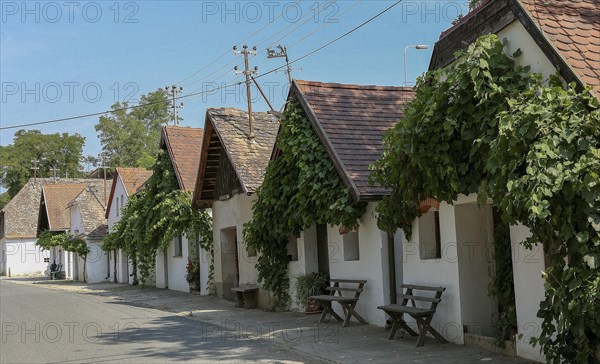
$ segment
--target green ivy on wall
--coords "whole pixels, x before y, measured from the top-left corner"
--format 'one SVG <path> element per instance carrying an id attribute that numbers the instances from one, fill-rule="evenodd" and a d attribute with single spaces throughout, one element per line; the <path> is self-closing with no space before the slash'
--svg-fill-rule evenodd
<path id="1" fill-rule="evenodd" d="M 134 271 L 139 270 L 140 275 L 145 281 L 153 277 L 156 254 L 160 251 L 165 251 L 173 239 L 182 234 L 200 234 L 200 246 L 212 255 L 213 251 L 212 236 L 212 219 L 208 211 L 194 208 L 190 194 L 180 188 L 168 154 L 161 150 L 153 167 L 153 174 L 146 182 L 143 189 L 134 196 L 130 197 L 122 212 L 121 220 L 115 225 L 110 233 L 104 240 L 103 249 L 107 251 L 115 249 L 121 249 L 134 261 Z M 214 269 L 214 257 L 210 267 L 210 278 Z"/>
<path id="2" fill-rule="evenodd" d="M 392 231 L 399 227 L 410 237 L 411 223 L 419 216 L 418 201 L 430 197 L 451 203 L 461 194 L 477 192 L 481 203 L 491 198 L 509 224 L 521 223 L 530 229 L 532 235 L 524 245 L 542 244 L 550 264 L 544 272 L 545 296 L 538 314 L 544 322 L 533 344 L 540 344 L 548 361 L 556 363 L 564 361 L 584 363 L 600 361 L 600 174 L 600 114 L 598 100 L 587 90 L 577 92 L 574 85 L 562 85 L 555 76 L 549 83 L 542 80 L 540 75 L 528 73 L 528 67 L 517 67 L 514 60 L 521 52 L 508 56 L 503 53 L 507 42 L 500 42 L 494 34 L 480 38 L 464 51 L 457 53 L 456 61 L 446 68 L 429 72 L 417 82 L 415 99 L 398 125 L 385 135 L 383 157 L 373 165 L 371 180 L 391 189 L 393 193 L 376 208 L 381 229 Z"/>
<path id="3" fill-rule="evenodd" d="M 248 246 L 255 248 L 259 254 L 256 266 L 259 272 L 259 278 L 265 288 L 273 292 L 280 306 L 286 305 L 289 299 L 288 288 L 289 288 L 287 246 L 289 238 L 300 236 L 301 232 L 315 223 L 320 224 L 343 225 L 350 228 L 358 226 L 358 219 L 366 212 L 366 204 L 354 202 L 347 187 L 343 183 L 320 140 L 312 128 L 308 119 L 297 100 L 292 100 L 285 110 L 276 144 L 281 151 L 280 157 L 268 165 L 262 186 L 257 193 L 258 197 L 253 206 L 252 220 L 244 225 L 244 238 Z"/>

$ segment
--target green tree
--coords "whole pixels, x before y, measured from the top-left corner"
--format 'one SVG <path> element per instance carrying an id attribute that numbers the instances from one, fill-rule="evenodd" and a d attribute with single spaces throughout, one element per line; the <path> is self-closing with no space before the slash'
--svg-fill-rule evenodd
<path id="1" fill-rule="evenodd" d="M 52 232 L 47 230 L 41 233 L 36 243 L 36 245 L 46 250 L 49 250 L 54 247 L 61 247 L 63 250 L 75 253 L 80 258 L 83 260 L 83 283 L 87 282 L 87 257 L 90 252 L 89 246 L 87 244 L 83 239 L 72 237 L 68 231 L 60 233 Z"/>
<path id="2" fill-rule="evenodd" d="M 95 127 L 101 142 L 103 152 L 108 158 L 108 166 L 117 167 L 121 166 L 149 168 L 153 165 L 159 146 L 161 128 L 170 120 L 168 96 L 164 90 L 159 89 L 141 97 L 140 104 L 147 104 L 147 106 L 126 110 L 122 109 L 131 106 L 126 102 L 118 102 L 111 106 L 113 111 L 108 115 L 101 117 Z"/>
<path id="3" fill-rule="evenodd" d="M 6 146 L 0 146 L 0 160 L 4 168 L 0 172 L 0 185 L 7 189 L 7 196 L 1 200 L 9 202 L 33 175 L 32 169 L 34 165 L 32 161 L 37 160 L 38 164 L 37 177 L 49 177 L 53 176 L 52 168 L 58 168 L 57 173 L 63 176 L 67 174 L 72 177 L 77 177 L 82 175 L 80 160 L 85 142 L 85 138 L 78 134 L 71 135 L 67 133 L 44 134 L 38 130 L 20 130 L 15 133 L 13 143 Z M 0 208 L 5 205 L 1 204 Z"/>

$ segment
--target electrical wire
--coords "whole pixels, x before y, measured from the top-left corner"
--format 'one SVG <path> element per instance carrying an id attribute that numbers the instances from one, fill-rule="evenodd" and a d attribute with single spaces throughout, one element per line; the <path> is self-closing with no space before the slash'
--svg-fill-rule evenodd
<path id="1" fill-rule="evenodd" d="M 161 103 L 163 102 L 153 102 L 149 103 L 136 105 L 99 112 L 57 119 L 8 126 L 6 127 L 0 127 L 0 130 L 5 130 L 23 127 L 34 126 L 60 122 L 102 115 L 120 111 L 135 109 Z M 288 64 L 293 64 L 302 60 L 314 54 L 344 38 L 378 18 L 402 2 L 404 0 L 397 0 L 396 2 L 380 12 L 352 29 L 312 51 L 300 57 L 293 60 Z M 243 81 L 233 84 L 226 84 L 216 88 L 199 92 L 182 95 L 177 99 L 183 99 L 211 92 L 217 91 L 224 88 L 244 83 Z M 269 74 L 273 73 L 286 67 L 285 65 L 273 69 L 255 77 L 255 79 L 263 77 Z"/>

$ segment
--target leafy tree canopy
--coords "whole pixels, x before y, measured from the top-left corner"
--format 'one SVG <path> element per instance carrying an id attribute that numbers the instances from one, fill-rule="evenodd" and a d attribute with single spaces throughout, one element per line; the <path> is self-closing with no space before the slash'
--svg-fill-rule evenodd
<path id="1" fill-rule="evenodd" d="M 38 130 L 20 130 L 15 133 L 13 143 L 6 146 L 0 146 L 0 159 L 4 168 L 0 172 L 0 184 L 7 189 L 7 197 L 2 200 L 7 202 L 18 193 L 33 174 L 34 160 L 38 161 L 37 177 L 53 177 L 52 168 L 58 168 L 57 175 L 75 177 L 82 176 L 80 161 L 85 140 L 83 136 L 76 134 L 71 135 L 67 133 L 44 134 Z"/>
<path id="2" fill-rule="evenodd" d="M 127 102 L 118 102 L 111 106 L 113 111 L 108 115 L 101 117 L 95 127 L 101 142 L 103 152 L 108 158 L 108 165 L 112 167 L 133 167 L 150 168 L 153 164 L 158 151 L 161 131 L 162 126 L 167 124 L 170 119 L 168 103 L 168 96 L 164 90 L 160 89 L 140 97 L 140 104 L 149 104 L 147 106 L 126 110 L 120 110 L 129 106 Z"/>

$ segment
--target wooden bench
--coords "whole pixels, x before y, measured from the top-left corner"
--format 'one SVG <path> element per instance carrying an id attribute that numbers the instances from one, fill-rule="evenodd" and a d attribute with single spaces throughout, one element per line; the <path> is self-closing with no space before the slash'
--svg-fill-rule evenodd
<path id="1" fill-rule="evenodd" d="M 232 288 L 231 290 L 236 293 L 236 298 L 238 303 L 238 307 L 242 307 L 248 309 L 252 309 L 257 307 L 257 301 L 258 285 L 243 285 L 245 286 L 240 286 Z"/>
<path id="2" fill-rule="evenodd" d="M 433 287 L 404 284 L 400 286 L 405 289 L 405 293 L 397 296 L 402 298 L 402 304 L 393 304 L 377 307 L 387 313 L 391 318 L 393 322 L 388 339 L 393 339 L 396 332 L 400 327 L 413 336 L 419 336 L 416 346 L 418 347 L 423 346 L 427 332 L 430 332 L 438 342 L 447 343 L 447 340 L 430 325 L 438 304 L 441 300 L 441 296 L 445 288 L 443 287 Z M 415 319 L 419 332 L 418 334 L 403 320 L 403 314 L 407 314 Z M 435 297 L 421 296 L 413 294 L 413 290 L 422 291 L 435 292 Z M 417 307 L 416 302 L 427 303 L 431 303 L 428 308 Z M 411 306 L 408 305 L 410 300 Z"/>
<path id="3" fill-rule="evenodd" d="M 57 266 L 55 271 L 51 271 L 50 274 L 50 278 L 51 280 L 60 279 L 62 278 L 62 265 L 60 262 Z"/>
<path id="4" fill-rule="evenodd" d="M 348 327 L 351 317 L 353 316 L 360 322 L 364 324 L 368 324 L 354 309 L 359 299 L 360 294 L 363 290 L 366 280 L 334 279 L 329 280 L 333 284 L 325 289 L 331 293 L 328 295 L 320 295 L 310 296 L 309 300 L 317 301 L 324 308 L 318 323 L 323 323 L 328 313 L 339 321 L 343 321 L 343 327 Z M 344 312 L 345 318 L 343 319 L 332 310 L 332 302 L 336 302 L 340 304 Z M 351 296 L 344 296 L 341 292 L 350 292 L 354 294 Z M 343 288 L 340 284 L 344 284 Z"/>

